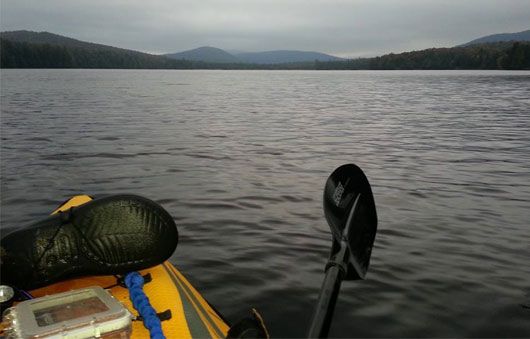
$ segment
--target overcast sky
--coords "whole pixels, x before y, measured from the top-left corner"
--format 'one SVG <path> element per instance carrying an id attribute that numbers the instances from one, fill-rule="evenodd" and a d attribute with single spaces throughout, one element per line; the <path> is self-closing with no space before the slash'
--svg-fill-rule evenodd
<path id="1" fill-rule="evenodd" d="M 520 31 L 530 29 L 530 0 L 262 0 L 66 0 L 1 0 L 1 31 L 19 30 L 46 31 L 82 40 L 153 53 L 165 53 L 178 52 L 202 46 L 212 46 L 230 50 L 255 51 L 286 49 L 317 51 L 344 57 L 370 56 L 435 47 L 450 47 L 490 34 Z"/>

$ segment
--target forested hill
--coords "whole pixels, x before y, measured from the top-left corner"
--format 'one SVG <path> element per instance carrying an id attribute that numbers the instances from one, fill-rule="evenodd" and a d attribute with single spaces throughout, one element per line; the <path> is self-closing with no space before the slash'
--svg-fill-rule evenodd
<path id="1" fill-rule="evenodd" d="M 113 49 L 120 50 L 124 50 L 115 47 L 82 41 L 67 37 L 47 32 L 36 32 L 24 30 L 18 31 L 0 32 L 0 38 L 11 41 L 16 42 L 34 43 L 43 44 L 59 45 L 69 47 L 74 47 L 103 50 L 109 50 Z"/>
<path id="2" fill-rule="evenodd" d="M 464 47 L 444 48 L 435 48 L 418 51 L 384 55 L 380 57 L 350 60 L 342 62 L 317 62 L 315 69 L 340 70 L 440 70 L 465 69 L 497 69 L 520 70 L 530 70 L 530 42 L 500 42 L 479 44 Z"/>
<path id="3" fill-rule="evenodd" d="M 89 43 L 46 32 L 14 31 L 16 32 L 0 32 L 0 51 L 1 55 L 0 64 L 2 68 L 100 68 L 153 69 L 184 68 L 191 68 L 190 62 L 171 60 L 160 56 L 129 50 L 104 45 Z"/>
<path id="4" fill-rule="evenodd" d="M 5 68 L 105 68 L 128 69 L 294 69 L 365 70 L 438 69 L 530 69 L 530 42 L 504 42 L 477 44 L 462 47 L 446 48 L 435 48 L 397 54 L 388 54 L 380 57 L 338 61 L 314 61 L 278 64 L 214 63 L 186 60 L 177 60 L 155 55 L 108 46 L 89 43 L 48 33 L 39 33 L 24 31 L 0 33 L 0 67 Z"/>

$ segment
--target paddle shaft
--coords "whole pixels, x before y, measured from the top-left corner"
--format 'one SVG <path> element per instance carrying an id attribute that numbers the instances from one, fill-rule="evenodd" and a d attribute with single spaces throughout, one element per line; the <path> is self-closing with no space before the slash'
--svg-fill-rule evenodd
<path id="1" fill-rule="evenodd" d="M 339 250 L 328 262 L 326 266 L 326 275 L 321 290 L 314 316 L 309 331 L 308 338 L 326 338 L 328 334 L 336 303 L 340 289 L 341 283 L 346 273 L 349 260 L 348 239 L 361 194 L 358 194 L 355 199 L 350 209 L 339 243 Z"/>
<path id="2" fill-rule="evenodd" d="M 308 338 L 326 338 L 329 331 L 332 319 L 342 280 L 345 275 L 346 259 L 348 254 L 346 242 L 342 241 L 339 252 L 337 254 L 334 261 L 329 261 L 327 266 L 325 279 L 323 283 L 318 301 L 309 332 Z"/>

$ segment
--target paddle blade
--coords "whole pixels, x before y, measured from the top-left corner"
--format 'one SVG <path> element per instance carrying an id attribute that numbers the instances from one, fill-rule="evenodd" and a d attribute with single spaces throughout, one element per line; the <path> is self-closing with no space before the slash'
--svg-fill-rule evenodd
<path id="1" fill-rule="evenodd" d="M 342 238 L 346 241 L 349 252 L 349 261 L 346 279 L 363 279 L 368 269 L 372 249 L 377 229 L 377 217 L 374 199 L 369 182 L 362 170 L 354 164 L 347 164 L 341 166 L 334 171 L 327 180 L 324 192 L 324 213 L 333 235 L 332 257 L 340 248 Z"/>

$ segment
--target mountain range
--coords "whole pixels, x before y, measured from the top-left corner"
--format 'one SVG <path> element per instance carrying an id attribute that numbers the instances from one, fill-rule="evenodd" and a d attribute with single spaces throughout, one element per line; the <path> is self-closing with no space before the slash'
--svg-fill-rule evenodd
<path id="1" fill-rule="evenodd" d="M 1 68 L 124 68 L 137 69 L 141 68 L 154 69 L 329 69 L 495 69 L 499 68 L 516 69 L 528 69 L 530 65 L 530 42 L 530 30 L 521 32 L 506 34 L 497 34 L 484 37 L 453 48 L 434 48 L 418 51 L 384 55 L 380 57 L 348 60 L 317 52 L 286 50 L 255 52 L 227 51 L 213 47 L 203 47 L 183 52 L 157 55 L 82 41 L 46 32 L 16 31 L 0 33 L 1 53 Z"/>
<path id="2" fill-rule="evenodd" d="M 188 60 L 218 63 L 240 63 L 263 64 L 274 64 L 318 61 L 322 62 L 335 61 L 345 61 L 346 59 L 318 52 L 291 50 L 281 50 L 258 52 L 229 52 L 225 50 L 207 46 L 181 52 L 165 54 L 163 56 L 174 59 L 181 60 Z M 519 41 L 530 41 L 530 30 L 520 32 L 512 33 L 494 34 L 470 41 L 457 47 L 469 46 L 484 43 Z"/>
<path id="3" fill-rule="evenodd" d="M 279 50 L 259 52 L 246 52 L 230 53 L 221 49 L 213 47 L 201 47 L 194 49 L 178 53 L 164 54 L 163 56 L 174 59 L 180 59 L 219 63 L 240 63 L 263 64 L 274 64 L 319 61 L 325 62 L 328 61 L 340 61 L 345 59 L 318 52 L 291 50 Z"/>
<path id="4" fill-rule="evenodd" d="M 457 46 L 458 47 L 462 47 L 467 46 L 484 43 L 500 42 L 521 41 L 530 41 L 530 30 L 520 31 L 522 32 L 510 33 L 506 33 L 496 34 L 485 36 Z"/>
<path id="5" fill-rule="evenodd" d="M 273 64 L 320 61 L 335 61 L 346 60 L 341 58 L 322 53 L 292 50 L 285 50 L 258 52 L 254 53 L 248 52 L 241 52 L 233 54 L 221 49 L 213 47 L 202 47 L 182 52 L 160 55 L 163 57 L 178 60 L 198 61 L 210 63 L 241 63 L 264 64 Z M 89 48 L 93 50 L 120 51 L 129 51 L 119 48 L 82 41 L 46 32 L 36 32 L 21 30 L 22 31 L 0 32 L 0 38 L 11 41 L 27 43 L 33 43 L 59 45 L 76 48 Z M 135 51 L 130 52 L 142 53 Z"/>

